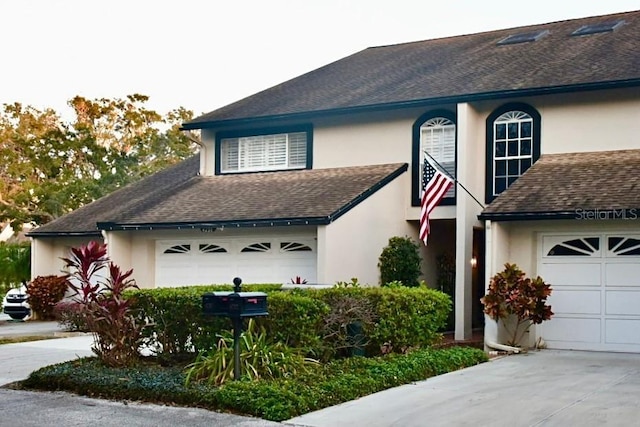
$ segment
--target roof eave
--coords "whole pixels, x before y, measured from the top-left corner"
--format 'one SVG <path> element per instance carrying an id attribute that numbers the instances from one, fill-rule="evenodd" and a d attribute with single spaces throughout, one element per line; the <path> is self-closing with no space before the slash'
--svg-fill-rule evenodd
<path id="1" fill-rule="evenodd" d="M 600 208 L 598 209 L 578 209 L 561 211 L 533 212 L 495 212 L 481 213 L 478 217 L 479 220 L 503 221 L 521 221 L 544 220 L 596 220 L 637 219 L 640 215 L 640 208 Z"/>
<path id="2" fill-rule="evenodd" d="M 394 109 L 403 109 L 443 104 L 480 101 L 521 96 L 534 96 L 610 89 L 640 86 L 640 78 L 631 79 L 555 86 L 536 88 L 515 89 L 430 98 L 396 102 L 320 110 L 252 117 L 208 121 L 195 119 L 182 125 L 181 130 L 189 130 L 248 125 L 255 125 L 260 123 L 287 120 L 305 120 L 313 118 L 368 112 L 373 112 Z"/>
<path id="3" fill-rule="evenodd" d="M 26 235 L 24 236 L 36 238 L 49 237 L 100 237 L 102 236 L 100 231 L 64 231 L 40 232 L 36 230 L 24 234 Z"/>
<path id="4" fill-rule="evenodd" d="M 319 225 L 329 224 L 331 221 L 330 215 L 325 217 L 315 217 L 258 219 L 214 221 L 178 222 L 152 223 L 128 223 L 106 222 L 98 222 L 97 226 L 100 230 L 111 231 L 129 231 L 152 230 L 189 230 L 200 229 L 204 231 L 208 230 L 223 229 L 275 227 L 290 226 Z"/>

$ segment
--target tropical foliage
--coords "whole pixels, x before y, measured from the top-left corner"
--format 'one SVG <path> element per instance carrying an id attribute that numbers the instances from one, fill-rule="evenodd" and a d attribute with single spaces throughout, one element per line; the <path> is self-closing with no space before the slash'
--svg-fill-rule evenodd
<path id="1" fill-rule="evenodd" d="M 486 294 L 481 300 L 484 305 L 484 312 L 493 319 L 501 322 L 509 336 L 507 344 L 515 346 L 519 344 L 523 336 L 533 324 L 539 324 L 551 318 L 553 314 L 551 306 L 547 304 L 547 299 L 551 294 L 552 290 L 550 285 L 546 283 L 539 276 L 533 279 L 525 277 L 526 275 L 517 265 L 507 263 L 504 270 L 496 274 L 491 280 Z"/>
<path id="2" fill-rule="evenodd" d="M 107 256 L 107 245 L 92 241 L 85 245 L 72 249 L 69 258 L 63 258 L 65 265 L 71 272 L 70 285 L 74 293 L 73 300 L 81 305 L 88 328 L 93 332 L 95 340 L 92 350 L 105 365 L 113 367 L 130 366 L 136 363 L 139 357 L 138 350 L 142 342 L 142 330 L 143 324 L 132 309 L 132 301 L 123 297 L 126 290 L 138 287 L 131 277 L 133 270 L 122 272 L 120 267 L 110 262 Z M 106 279 L 100 277 L 106 275 Z"/>

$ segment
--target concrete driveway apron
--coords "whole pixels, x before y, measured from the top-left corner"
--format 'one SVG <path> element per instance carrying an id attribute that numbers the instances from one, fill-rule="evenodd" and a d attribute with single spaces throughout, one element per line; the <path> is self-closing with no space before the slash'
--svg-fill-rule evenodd
<path id="1" fill-rule="evenodd" d="M 350 426 L 382 427 L 463 426 L 600 426 L 604 425 L 621 426 L 640 425 L 640 354 L 606 353 L 544 350 L 505 357 L 487 363 L 420 382 L 392 389 L 292 419 L 285 423 L 296 425 L 321 427 Z"/>

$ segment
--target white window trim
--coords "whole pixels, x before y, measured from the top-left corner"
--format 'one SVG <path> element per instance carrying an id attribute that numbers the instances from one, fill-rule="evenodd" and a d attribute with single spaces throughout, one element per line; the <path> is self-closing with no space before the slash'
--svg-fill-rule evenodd
<path id="1" fill-rule="evenodd" d="M 496 192 L 497 166 L 497 161 L 502 160 L 507 162 L 510 160 L 517 160 L 530 159 L 533 165 L 534 145 L 534 121 L 532 116 L 525 112 L 518 110 L 512 110 L 504 113 L 494 120 L 493 125 L 492 157 L 493 159 L 492 194 L 494 197 L 498 195 Z M 520 132 L 520 123 L 527 122 L 531 123 L 531 135 L 525 138 L 523 138 L 519 135 L 517 139 L 519 148 L 522 139 L 530 139 L 531 143 L 530 151 L 529 155 L 521 155 L 518 149 L 518 155 L 512 156 L 508 155 L 508 125 L 511 123 L 517 123 Z M 504 140 L 498 140 L 497 135 L 497 126 L 500 124 L 505 124 L 507 128 L 507 136 L 504 141 L 506 145 L 504 156 L 496 156 L 496 148 L 497 142 L 501 142 Z M 511 185 L 508 182 L 509 178 L 514 176 L 521 177 L 520 170 L 518 175 L 512 175 L 508 173 L 508 162 L 505 166 L 506 170 L 506 175 L 499 175 L 507 179 L 505 190 Z"/>
<path id="2" fill-rule="evenodd" d="M 307 167 L 308 149 L 307 145 L 308 133 L 302 132 L 281 133 L 225 138 L 221 138 L 219 154 L 221 156 L 220 163 L 220 173 L 236 173 L 266 171 L 303 169 Z M 236 161 L 236 167 L 231 167 L 224 155 L 228 156 L 226 144 L 234 144 L 238 144 L 235 155 Z M 304 162 L 291 164 L 291 151 L 294 147 L 302 153 L 297 153 L 297 158 L 304 156 Z M 300 136 L 304 137 L 303 141 L 293 139 L 292 136 Z M 254 165 L 257 160 L 260 164 Z M 283 138 L 279 142 L 277 138 Z M 251 165 L 246 166 L 247 162 Z"/>

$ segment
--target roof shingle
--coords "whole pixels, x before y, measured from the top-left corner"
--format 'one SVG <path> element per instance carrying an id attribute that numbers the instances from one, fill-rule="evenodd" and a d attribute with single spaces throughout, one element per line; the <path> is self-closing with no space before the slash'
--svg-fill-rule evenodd
<path id="1" fill-rule="evenodd" d="M 249 121 L 310 113 L 347 110 L 374 106 L 407 105 L 418 102 L 453 99 L 461 100 L 475 96 L 490 94 L 502 96 L 525 90 L 546 90 L 615 82 L 619 84 L 640 85 L 640 58 L 637 47 L 640 42 L 640 11 L 634 11 L 467 35 L 369 48 L 241 100 L 201 116 L 185 124 L 185 128 L 209 127 L 239 121 Z M 614 31 L 582 36 L 571 36 L 572 32 L 584 25 L 623 19 L 625 23 Z M 500 45 L 497 43 L 512 34 L 549 31 L 535 42 Z"/>
<path id="2" fill-rule="evenodd" d="M 99 228 L 110 229 L 143 228 L 175 228 L 186 225 L 223 224 L 244 225 L 252 223 L 284 222 L 288 221 L 328 223 L 407 170 L 407 164 L 392 164 L 326 169 L 302 170 L 214 176 L 197 176 L 198 162 L 190 159 L 178 166 L 150 177 L 139 183 L 129 186 L 33 231 L 32 235 L 52 235 L 99 231 L 95 223 L 100 223 Z"/>
<path id="3" fill-rule="evenodd" d="M 547 217 L 577 217 L 580 212 L 590 211 L 637 210 L 640 214 L 640 150 L 619 150 L 611 151 L 556 154 L 544 154 L 530 169 L 490 204 L 481 214 L 482 219 L 519 219 Z"/>

